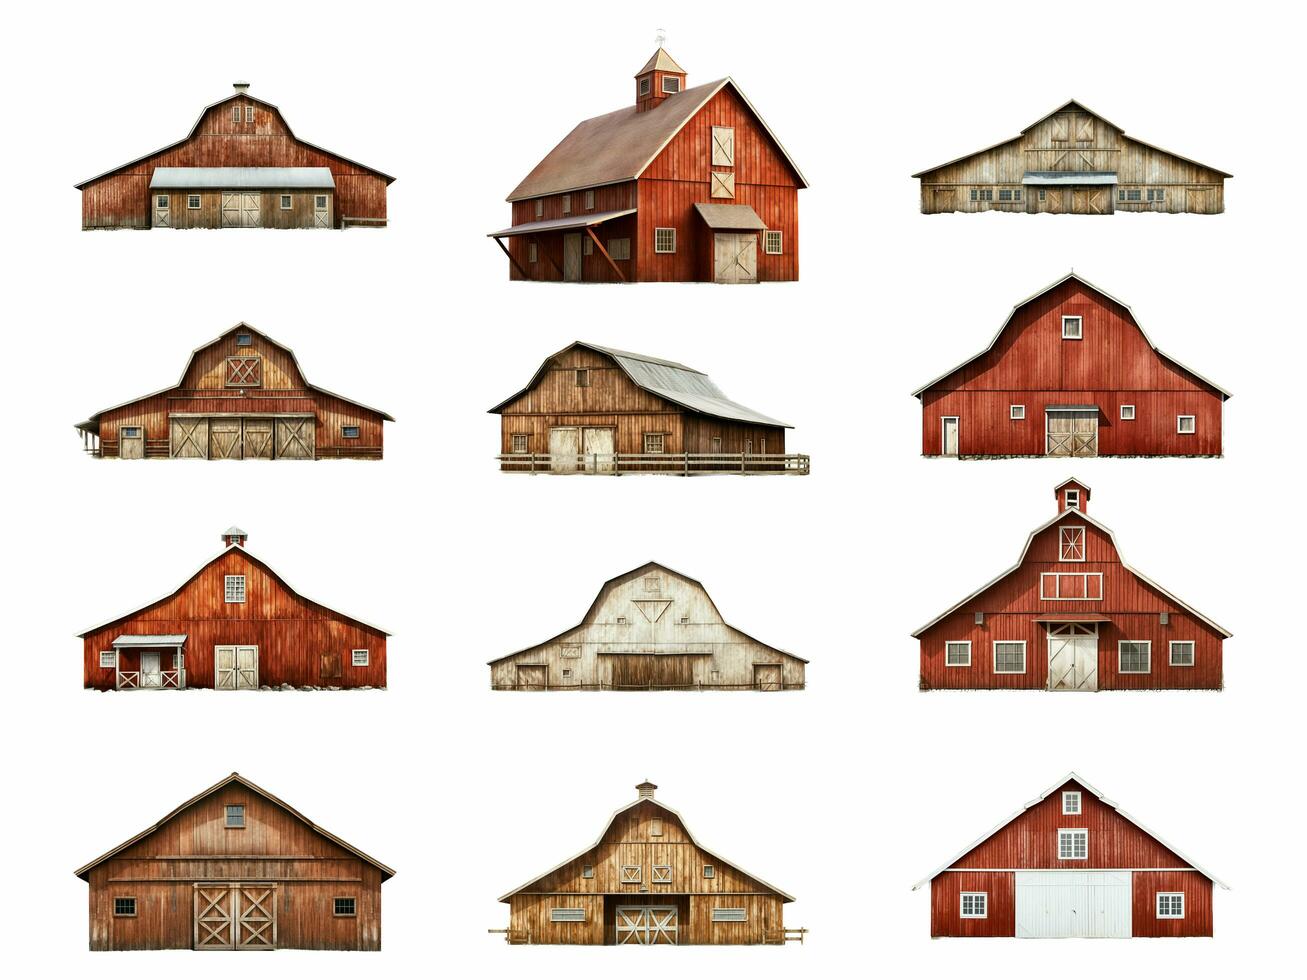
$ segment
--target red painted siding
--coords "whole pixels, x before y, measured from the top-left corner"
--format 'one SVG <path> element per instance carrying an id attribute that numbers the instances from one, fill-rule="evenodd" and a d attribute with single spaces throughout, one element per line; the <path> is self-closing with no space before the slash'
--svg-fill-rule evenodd
<path id="1" fill-rule="evenodd" d="M 1209 937 L 1213 935 L 1213 920 L 1212 881 L 1197 871 L 1166 871 L 1162 872 L 1137 872 L 1133 877 L 1132 932 L 1135 937 Z M 1156 896 L 1158 892 L 1180 892 L 1184 894 L 1184 919 L 1158 918 L 1156 914 Z"/>
<path id="2" fill-rule="evenodd" d="M 512 202 L 512 223 L 516 225 L 539 220 L 555 220 L 611 211 L 627 210 L 636 206 L 637 186 L 635 180 L 593 189 L 594 207 L 585 208 L 585 191 L 576 191 L 568 195 L 558 194 Z M 532 281 L 563 281 L 564 233 L 554 232 L 535 236 L 515 236 L 504 241 L 514 260 L 524 268 Z M 594 227 L 595 234 L 606 249 L 611 239 L 624 238 L 631 239 L 631 260 L 616 260 L 616 264 L 629 281 L 634 279 L 635 219 L 631 216 L 609 221 Z M 619 278 L 599 251 L 595 248 L 590 255 L 582 255 L 582 282 L 620 282 Z M 534 241 L 537 245 L 537 262 L 529 262 L 529 246 Z M 516 280 L 524 278 L 510 262 L 510 278 Z M 564 210 L 564 197 L 570 197 L 570 210 Z M 537 217 L 536 200 L 541 201 L 541 213 Z M 583 229 L 569 232 L 589 237 Z"/>
<path id="3" fill-rule="evenodd" d="M 931 937 L 1011 937 L 1015 935 L 1015 876 L 1011 872 L 976 872 L 943 873 L 931 881 Z M 961 917 L 960 895 L 964 892 L 987 892 L 987 916 L 982 919 Z"/>

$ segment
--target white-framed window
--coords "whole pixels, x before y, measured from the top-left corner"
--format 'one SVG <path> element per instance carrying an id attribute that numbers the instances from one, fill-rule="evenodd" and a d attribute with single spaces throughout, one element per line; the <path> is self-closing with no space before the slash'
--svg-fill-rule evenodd
<path id="1" fill-rule="evenodd" d="M 550 908 L 550 922 L 582 922 L 586 921 L 586 910 L 584 907 L 574 908 L 567 907 L 559 908 Z"/>
<path id="2" fill-rule="evenodd" d="M 1165 201 L 1165 189 L 1159 188 L 1154 189 L 1150 188 L 1147 192 L 1147 200 L 1150 202 L 1161 202 Z"/>
<path id="3" fill-rule="evenodd" d="M 1089 831 L 1085 829 L 1058 829 L 1058 860 L 1088 860 L 1088 837 Z"/>
<path id="4" fill-rule="evenodd" d="M 534 201 L 535 218 L 540 218 L 543 216 L 544 200 L 541 198 Z"/>
<path id="5" fill-rule="evenodd" d="M 583 198 L 585 210 L 593 210 L 595 206 L 595 194 L 594 190 L 584 191 L 584 198 Z"/>
<path id="6" fill-rule="evenodd" d="M 225 575 L 224 580 L 224 603 L 244 603 L 246 599 L 246 577 L 242 575 Z"/>
<path id="7" fill-rule="evenodd" d="M 367 667 L 370 663 L 370 652 L 366 649 L 353 649 L 351 652 L 351 664 L 355 667 Z"/>
<path id="8" fill-rule="evenodd" d="M 1189 640 L 1169 641 L 1169 666 L 1190 667 L 1195 666 L 1195 652 L 1196 648 L 1195 641 Z"/>
<path id="9" fill-rule="evenodd" d="M 1024 405 L 1012 404 L 1009 410 L 1009 416 L 1011 420 L 1024 420 L 1026 416 Z"/>
<path id="10" fill-rule="evenodd" d="M 156 209 L 168 209 L 170 206 L 170 196 L 166 194 L 156 195 Z"/>
<path id="11" fill-rule="evenodd" d="M 511 452 L 516 454 L 519 453 L 525 453 L 529 451 L 529 434 L 517 433 L 511 434 Z"/>
<path id="12" fill-rule="evenodd" d="M 1085 550 L 1085 526 L 1064 526 L 1059 529 L 1059 560 L 1063 562 L 1082 562 L 1086 561 Z"/>
<path id="13" fill-rule="evenodd" d="M 639 884 L 643 882 L 643 877 L 642 866 L 623 865 L 620 871 L 620 882 L 624 884 Z"/>
<path id="14" fill-rule="evenodd" d="M 614 260 L 630 260 L 630 238 L 619 238 L 617 239 L 610 239 L 607 244 L 607 250 L 610 256 Z"/>
<path id="15" fill-rule="evenodd" d="M 1065 490 L 1065 504 L 1068 509 L 1075 509 L 1079 510 L 1080 506 L 1080 490 Z"/>
<path id="16" fill-rule="evenodd" d="M 103 669 L 112 669 L 117 667 L 117 651 L 109 650 L 111 651 L 101 651 L 99 654 L 99 666 Z"/>
<path id="17" fill-rule="evenodd" d="M 227 804 L 224 809 L 224 827 L 234 829 L 243 829 L 246 825 L 245 804 Z"/>
<path id="18" fill-rule="evenodd" d="M 1082 813 L 1082 795 L 1080 791 L 1064 791 L 1062 794 L 1062 815 L 1078 815 Z"/>
<path id="19" fill-rule="evenodd" d="M 292 195 L 288 194 L 281 194 L 279 197 L 279 205 L 281 210 L 292 210 Z"/>
<path id="20" fill-rule="evenodd" d="M 1064 315 L 1061 319 L 1061 333 L 1062 339 L 1075 340 L 1083 340 L 1083 317 L 1076 315 Z"/>
<path id="21" fill-rule="evenodd" d="M 780 230 L 769 230 L 764 231 L 764 253 L 771 255 L 779 255 L 783 254 L 783 232 Z"/>
<path id="22" fill-rule="evenodd" d="M 708 879 L 715 878 L 715 867 L 712 865 L 704 865 L 702 871 L 703 878 Z"/>
<path id="23" fill-rule="evenodd" d="M 993 671 L 997 674 L 1024 674 L 1026 670 L 1026 640 L 1010 641 L 993 641 Z"/>
<path id="24" fill-rule="evenodd" d="M 245 105 L 245 123 L 253 123 L 255 120 L 255 107 L 252 105 Z"/>
<path id="25" fill-rule="evenodd" d="M 1041 573 L 1041 599 L 1049 601 L 1101 601 L 1103 597 L 1103 572 L 1072 573 L 1068 572 Z"/>
<path id="26" fill-rule="evenodd" d="M 718 922 L 743 922 L 747 921 L 747 911 L 743 908 L 729 908 L 720 907 L 711 909 L 711 921 L 715 923 Z"/>
<path id="27" fill-rule="evenodd" d="M 945 645 L 945 667 L 969 667 L 971 663 L 971 641 L 947 641 Z"/>
<path id="28" fill-rule="evenodd" d="M 189 194 L 187 198 L 187 208 L 191 210 L 201 209 L 201 195 L 197 194 Z"/>
<path id="29" fill-rule="evenodd" d="M 328 195 L 315 195 L 314 200 L 316 209 L 326 209 L 328 205 Z"/>
<path id="30" fill-rule="evenodd" d="M 1181 919 L 1185 918 L 1184 893 L 1168 892 L 1158 892 L 1156 896 L 1156 917 L 1163 919 Z"/>
<path id="31" fill-rule="evenodd" d="M 665 452 L 665 434 L 661 433 L 644 433 L 643 438 L 643 452 L 646 454 L 661 454 Z"/>
<path id="32" fill-rule="evenodd" d="M 960 896 L 960 918 L 982 919 L 987 917 L 987 892 L 963 892 Z"/>
<path id="33" fill-rule="evenodd" d="M 662 92 L 665 94 L 677 94 L 680 90 L 680 78 L 673 76 L 664 76 L 662 80 Z"/>
<path id="34" fill-rule="evenodd" d="M 239 105 L 234 105 L 232 108 L 233 124 L 240 124 L 242 117 L 242 107 Z"/>
<path id="35" fill-rule="evenodd" d="M 536 243 L 532 242 L 533 243 L 528 243 L 527 254 L 528 263 L 535 264 L 538 262 L 538 247 Z"/>
<path id="36" fill-rule="evenodd" d="M 1136 407 L 1132 404 L 1122 404 L 1120 408 L 1119 416 L 1121 420 L 1135 420 L 1136 416 Z"/>
<path id="37" fill-rule="evenodd" d="M 676 228 L 655 228 L 655 253 L 676 253 Z"/>
<path id="38" fill-rule="evenodd" d="M 651 879 L 652 883 L 672 883 L 672 870 L 671 866 L 661 865 L 654 865 L 652 868 L 652 875 Z"/>
<path id="39" fill-rule="evenodd" d="M 571 206 L 571 194 L 564 194 L 561 199 L 562 203 L 562 214 L 570 214 L 572 209 Z"/>
<path id="40" fill-rule="evenodd" d="M 1146 674 L 1151 672 L 1151 641 L 1141 640 L 1120 640 L 1118 644 L 1118 671 L 1123 674 Z"/>
<path id="41" fill-rule="evenodd" d="M 1182 434 L 1194 434 L 1196 431 L 1196 417 L 1192 415 L 1177 415 L 1177 433 Z"/>
<path id="42" fill-rule="evenodd" d="M 360 426 L 354 425 L 342 425 L 342 437 L 346 439 L 359 439 L 361 436 L 361 430 Z"/>
<path id="43" fill-rule="evenodd" d="M 583 865 L 581 876 L 584 879 L 593 879 L 595 876 L 595 870 L 593 865 Z"/>

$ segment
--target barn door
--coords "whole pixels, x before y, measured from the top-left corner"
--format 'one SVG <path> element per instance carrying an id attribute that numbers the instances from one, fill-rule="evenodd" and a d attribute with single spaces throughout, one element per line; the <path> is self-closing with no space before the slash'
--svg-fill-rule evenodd
<path id="1" fill-rule="evenodd" d="M 233 907 L 234 896 L 232 887 L 224 885 L 212 885 L 196 884 L 194 895 L 194 949 L 201 950 L 211 949 L 228 950 L 235 948 L 235 937 Z"/>
<path id="2" fill-rule="evenodd" d="M 314 228 L 332 228 L 330 205 L 330 195 L 316 194 L 314 198 Z"/>
<path id="3" fill-rule="evenodd" d="M 676 945 L 678 941 L 679 911 L 675 906 L 617 906 L 616 911 L 616 944 L 621 945 Z"/>
<path id="4" fill-rule="evenodd" d="M 576 472 L 579 468 L 578 458 L 581 448 L 581 434 L 579 428 L 569 427 L 550 428 L 549 437 L 549 449 L 552 472 L 565 473 Z"/>
<path id="5" fill-rule="evenodd" d="M 757 282 L 757 234 L 717 233 L 714 236 L 714 282 L 728 284 Z"/>
<path id="6" fill-rule="evenodd" d="M 1076 872 L 1060 870 L 1056 871 L 1015 871 L 1015 933 L 1018 938 L 1129 938 L 1132 934 L 1132 873 L 1127 871 Z"/>
<path id="7" fill-rule="evenodd" d="M 215 690 L 254 690 L 258 688 L 259 681 L 258 660 L 258 648 L 254 646 L 216 646 L 215 651 Z"/>
<path id="8" fill-rule="evenodd" d="M 1185 210 L 1190 213 L 1203 214 L 1213 213 L 1211 201 L 1215 198 L 1208 187 L 1194 187 L 1186 187 L 1186 205 Z"/>
<path id="9" fill-rule="evenodd" d="M 1098 456 L 1098 410 L 1082 411 L 1050 411 L 1046 413 L 1046 455 L 1083 458 Z"/>
<path id="10" fill-rule="evenodd" d="M 313 459 L 315 455 L 315 436 L 316 420 L 312 418 L 275 419 L 275 456 L 279 459 Z"/>
<path id="11" fill-rule="evenodd" d="M 959 452 L 959 417 L 942 417 L 941 422 L 941 454 L 945 456 L 957 456 Z"/>
<path id="12" fill-rule="evenodd" d="M 257 192 L 252 193 L 246 192 L 241 195 L 241 227 L 260 227 L 262 223 L 261 218 L 262 194 Z"/>
<path id="13" fill-rule="evenodd" d="M 1049 627 L 1048 644 L 1048 673 L 1047 688 L 1051 691 L 1097 691 L 1098 654 L 1096 628 L 1081 624 L 1065 624 Z"/>
<path id="14" fill-rule="evenodd" d="M 547 686 L 547 665 L 541 664 L 518 664 L 516 668 L 516 689 L 521 690 L 545 690 Z"/>
<path id="15" fill-rule="evenodd" d="M 245 419 L 243 426 L 243 457 L 247 459 L 273 459 L 273 419 Z"/>
<path id="16" fill-rule="evenodd" d="M 753 664 L 754 676 L 754 688 L 761 691 L 778 691 L 782 689 L 782 666 L 778 664 Z"/>
<path id="17" fill-rule="evenodd" d="M 272 950 L 276 948 L 276 885 L 240 885 L 235 889 L 236 911 L 236 948 L 242 950 Z"/>
<path id="18" fill-rule="evenodd" d="M 209 459 L 242 459 L 242 425 L 240 419 L 215 418 L 209 421 Z"/>
<path id="19" fill-rule="evenodd" d="M 194 893 L 193 948 L 197 950 L 272 950 L 277 948 L 277 890 L 274 884 L 231 883 L 227 884 L 196 884 Z"/>
<path id="20" fill-rule="evenodd" d="M 583 451 L 585 455 L 584 465 L 586 473 L 610 473 L 615 470 L 614 451 L 614 430 L 610 428 L 584 428 L 583 433 Z"/>
<path id="21" fill-rule="evenodd" d="M 170 420 L 170 457 L 175 458 L 207 458 L 209 441 L 208 422 L 207 418 L 181 418 L 175 417 Z"/>
<path id="22" fill-rule="evenodd" d="M 582 282 L 582 242 L 583 236 L 579 234 L 565 234 L 563 237 L 564 251 L 564 281 L 573 282 Z"/>
<path id="23" fill-rule="evenodd" d="M 241 208 L 243 196 L 238 192 L 231 192 L 223 191 L 221 195 L 221 202 L 220 219 L 221 227 L 242 227 L 242 213 Z"/>
<path id="24" fill-rule="evenodd" d="M 1072 188 L 1072 212 L 1078 214 L 1093 214 L 1100 215 L 1109 213 L 1111 208 L 1111 195 L 1108 189 L 1101 187 L 1088 186 Z"/>
<path id="25" fill-rule="evenodd" d="M 122 426 L 119 430 L 119 459 L 145 459 L 145 430 L 143 426 Z"/>
<path id="26" fill-rule="evenodd" d="M 939 213 L 948 212 L 956 210 L 955 195 L 955 188 L 951 187 L 933 187 L 932 192 L 932 208 L 934 212 Z"/>

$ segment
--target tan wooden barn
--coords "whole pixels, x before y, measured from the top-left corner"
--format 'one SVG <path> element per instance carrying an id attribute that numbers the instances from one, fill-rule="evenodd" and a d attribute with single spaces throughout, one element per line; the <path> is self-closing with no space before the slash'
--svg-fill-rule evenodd
<path id="1" fill-rule="evenodd" d="M 590 848 L 499 898 L 510 907 L 510 925 L 504 932 L 509 943 L 580 945 L 718 945 L 775 944 L 803 940 L 806 930 L 784 926 L 784 906 L 795 898 L 730 863 L 697 842 L 678 813 L 655 799 L 656 786 L 646 780 L 637 786 L 638 799 L 615 812 L 597 841 Z"/>
<path id="2" fill-rule="evenodd" d="M 922 213 L 1000 211 L 1027 213 L 1110 214 L 1117 211 L 1212 214 L 1224 211 L 1223 181 L 1232 175 L 1126 135 L 1123 129 L 1075 101 L 1069 101 L 1025 128 L 1016 137 L 912 175 L 920 181 Z"/>
<path id="3" fill-rule="evenodd" d="M 726 623 L 701 583 L 652 561 L 606 582 L 580 624 L 536 646 L 490 661 L 492 689 L 513 691 L 608 690 L 742 690 L 779 691 L 804 689 L 806 660 L 765 644 Z"/>
<path id="4" fill-rule="evenodd" d="M 182 949 L 230 951 L 296 949 L 377 951 L 381 949 L 381 885 L 396 872 L 317 825 L 294 808 L 234 772 L 142 831 L 74 872 L 89 884 L 90 950 L 95 951 Z"/>

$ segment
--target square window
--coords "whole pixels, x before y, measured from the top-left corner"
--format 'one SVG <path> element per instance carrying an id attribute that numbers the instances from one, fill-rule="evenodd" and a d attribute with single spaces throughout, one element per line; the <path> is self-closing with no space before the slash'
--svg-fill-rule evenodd
<path id="1" fill-rule="evenodd" d="M 662 90 L 664 94 L 677 94 L 680 90 L 680 78 L 672 76 L 665 76 L 662 80 Z"/>
<path id="2" fill-rule="evenodd" d="M 1083 318 L 1080 316 L 1063 316 L 1061 321 L 1062 325 L 1062 338 L 1070 340 L 1079 340 L 1083 339 Z"/>
<path id="3" fill-rule="evenodd" d="M 355 649 L 351 651 L 351 664 L 355 667 L 367 667 L 370 663 L 370 654 L 369 650 L 363 649 Z"/>
<path id="4" fill-rule="evenodd" d="M 1079 815 L 1082 811 L 1082 795 L 1080 791 L 1064 791 L 1062 794 L 1062 813 L 1065 815 Z"/>
<path id="5" fill-rule="evenodd" d="M 1120 673 L 1145 674 L 1150 673 L 1151 663 L 1151 641 L 1137 641 L 1125 640 L 1118 643 L 1118 668 Z"/>
<path id="6" fill-rule="evenodd" d="M 1156 896 L 1156 914 L 1158 918 L 1181 919 L 1185 918 L 1184 899 L 1184 893 L 1165 893 L 1159 892 Z"/>
<path id="7" fill-rule="evenodd" d="M 169 195 L 156 195 L 156 208 L 161 209 L 165 209 L 169 208 Z"/>
<path id="8" fill-rule="evenodd" d="M 518 433 L 511 436 L 511 452 L 517 454 L 529 452 L 529 438 L 528 434 L 522 434 Z"/>
<path id="9" fill-rule="evenodd" d="M 969 667 L 971 663 L 971 641 L 947 641 L 945 649 L 945 667 Z"/>
<path id="10" fill-rule="evenodd" d="M 595 206 L 595 191 L 586 191 L 584 194 L 584 206 L 586 210 L 593 210 Z"/>
<path id="11" fill-rule="evenodd" d="M 1179 415 L 1177 418 L 1177 432 L 1180 434 L 1194 434 L 1196 431 L 1196 417 L 1192 415 Z"/>
<path id="12" fill-rule="evenodd" d="M 240 829 L 246 827 L 245 809 L 245 805 L 241 804 L 229 804 L 225 806 L 225 828 Z"/>
<path id="13" fill-rule="evenodd" d="M 1190 667 L 1195 666 L 1195 641 L 1170 641 L 1169 646 L 1169 666 Z"/>
<path id="14" fill-rule="evenodd" d="M 676 253 L 676 228 L 655 228 L 655 252 L 661 254 Z"/>
<path id="15" fill-rule="evenodd" d="M 101 668 L 113 669 L 117 667 L 117 652 L 112 651 L 101 651 L 99 654 L 99 664 Z"/>
<path id="16" fill-rule="evenodd" d="M 335 897 L 333 900 L 333 915 L 340 917 L 352 917 L 356 915 L 356 899 L 353 897 Z"/>
<path id="17" fill-rule="evenodd" d="M 1058 829 L 1058 860 L 1087 860 L 1088 854 L 1088 830 L 1080 829 Z"/>
<path id="18" fill-rule="evenodd" d="M 981 892 L 963 892 L 960 896 L 960 914 L 962 918 L 987 918 L 987 893 Z"/>
<path id="19" fill-rule="evenodd" d="M 288 194 L 282 194 L 280 197 L 280 210 L 290 210 L 292 207 L 292 195 Z"/>
<path id="20" fill-rule="evenodd" d="M 1119 415 L 1121 420 L 1134 420 L 1136 417 L 1136 407 L 1133 405 L 1123 405 L 1120 406 L 1120 411 Z"/>
<path id="21" fill-rule="evenodd" d="M 1026 667 L 1026 641 L 995 641 L 993 652 L 994 664 L 993 669 L 995 673 L 1025 673 Z"/>
<path id="22" fill-rule="evenodd" d="M 668 866 L 653 865 L 652 870 L 652 883 L 672 883 L 672 868 Z"/>
<path id="23" fill-rule="evenodd" d="M 715 878 L 715 867 L 712 865 L 704 865 L 702 871 L 703 878 L 708 879 Z"/>
<path id="24" fill-rule="evenodd" d="M 201 196 L 198 194 L 190 194 L 187 198 L 187 208 L 193 210 L 201 208 Z"/>
<path id="25" fill-rule="evenodd" d="M 1025 417 L 1025 405 L 1010 405 L 1010 420 L 1023 420 Z"/>
<path id="26" fill-rule="evenodd" d="M 646 454 L 662 454 L 665 450 L 665 437 L 663 433 L 645 433 L 643 437 L 643 452 Z"/>
<path id="27" fill-rule="evenodd" d="M 579 387 L 588 387 L 590 384 L 590 373 L 589 369 L 576 369 L 575 374 L 575 384 Z"/>
<path id="28" fill-rule="evenodd" d="M 246 577 L 242 575 L 225 575 L 224 580 L 224 603 L 244 603 L 246 599 Z"/>
<path id="29" fill-rule="evenodd" d="M 137 914 L 136 907 L 136 899 L 133 897 L 115 897 L 114 902 L 113 915 L 116 917 L 133 917 Z"/>
<path id="30" fill-rule="evenodd" d="M 585 865 L 582 869 L 581 877 L 584 879 L 593 879 L 595 876 L 595 870 L 593 865 Z"/>
<path id="31" fill-rule="evenodd" d="M 779 230 L 766 230 L 764 233 L 764 254 L 777 255 L 783 254 L 783 232 Z"/>

